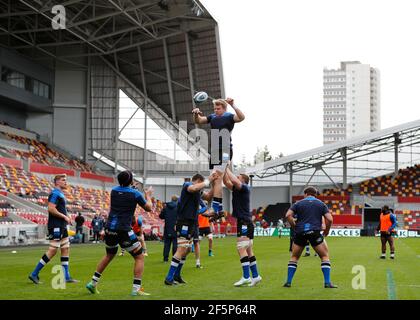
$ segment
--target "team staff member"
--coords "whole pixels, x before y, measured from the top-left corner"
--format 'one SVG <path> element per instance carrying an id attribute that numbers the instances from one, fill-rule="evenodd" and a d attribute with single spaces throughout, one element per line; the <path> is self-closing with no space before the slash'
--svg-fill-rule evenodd
<path id="1" fill-rule="evenodd" d="M 119 186 L 113 188 L 111 192 L 111 199 L 110 210 L 105 230 L 105 235 L 106 255 L 101 259 L 91 280 L 85 287 L 92 293 L 99 293 L 97 289 L 97 285 L 103 272 L 116 255 L 118 250 L 118 245 L 129 252 L 134 257 L 134 277 L 131 295 L 135 296 L 140 295 L 150 295 L 141 290 L 142 280 L 141 280 L 144 269 L 144 261 L 143 248 L 131 226 L 133 217 L 138 204 L 146 211 L 152 211 L 152 207 L 151 196 L 153 192 L 152 188 L 146 189 L 144 195 L 131 187 L 133 180 L 133 174 L 129 171 L 121 171 L 118 175 Z"/>
<path id="2" fill-rule="evenodd" d="M 49 247 L 48 251 L 44 254 L 34 270 L 29 276 L 29 278 L 33 283 L 38 284 L 40 283 L 39 278 L 39 273 L 43 268 L 56 254 L 59 248 L 61 252 L 61 262 L 63 269 L 66 283 L 80 282 L 71 278 L 69 271 L 69 249 L 70 245 L 67 227 L 71 222 L 70 218 L 67 216 L 66 203 L 66 199 L 63 193 L 67 188 L 67 178 L 65 174 L 60 174 L 55 176 L 53 180 L 55 187 L 50 194 L 48 198 L 48 226 L 47 224 L 48 231 Z"/>
<path id="3" fill-rule="evenodd" d="M 386 245 L 388 241 L 390 248 L 390 258 L 393 259 L 395 258 L 395 253 L 394 240 L 393 236 L 395 235 L 395 229 L 397 226 L 397 219 L 395 214 L 391 210 L 388 206 L 384 206 L 381 210 L 380 221 L 377 228 L 377 231 L 380 231 L 381 245 L 382 253 L 380 257 L 382 259 L 386 259 Z"/>
<path id="4" fill-rule="evenodd" d="M 328 236 L 333 220 L 332 216 L 328 208 L 323 202 L 316 198 L 317 190 L 313 187 L 307 187 L 304 191 L 304 199 L 293 204 L 286 214 L 286 218 L 295 232 L 293 240 L 292 253 L 288 266 L 287 282 L 284 285 L 284 287 L 291 287 L 292 280 L 297 268 L 298 261 L 308 241 L 320 257 L 321 261 L 321 267 L 324 277 L 324 288 L 338 288 L 331 283 L 330 276 L 331 265 L 329 259 L 328 247 L 323 239 Z M 325 229 L 322 236 L 322 217 L 325 217 Z"/>
<path id="5" fill-rule="evenodd" d="M 170 202 L 166 203 L 166 206 L 162 210 L 158 218 L 165 220 L 164 231 L 164 238 L 163 261 L 168 263 L 170 249 L 172 243 L 172 254 L 174 255 L 177 249 L 177 237 L 175 228 L 177 217 L 177 207 L 178 197 L 175 195 L 173 195 Z"/>
<path id="6" fill-rule="evenodd" d="M 230 161 L 227 167 L 226 165 L 223 181 L 227 188 L 232 191 L 232 204 L 233 210 L 232 214 L 237 220 L 237 249 L 242 267 L 243 275 L 240 280 L 233 284 L 236 286 L 241 286 L 245 285 L 254 286 L 258 284 L 262 279 L 258 272 L 256 258 L 253 252 L 253 248 L 254 226 L 252 222 L 252 214 L 250 208 L 250 195 L 249 178 L 246 174 L 234 175 L 229 167 L 230 165 Z M 252 279 L 250 276 L 250 269 L 252 274 Z"/>

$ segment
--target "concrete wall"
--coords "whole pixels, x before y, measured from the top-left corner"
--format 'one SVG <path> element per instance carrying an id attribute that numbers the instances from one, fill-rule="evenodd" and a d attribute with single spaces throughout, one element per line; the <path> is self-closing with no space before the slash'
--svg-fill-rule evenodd
<path id="1" fill-rule="evenodd" d="M 86 121 L 86 71 L 75 69 L 69 69 L 69 67 L 58 65 L 55 71 L 55 86 L 53 108 L 54 108 L 52 142 L 79 157 L 84 155 L 85 151 Z"/>
<path id="2" fill-rule="evenodd" d="M 43 113 L 27 112 L 26 128 L 37 133 L 42 137 L 46 138 L 47 141 L 52 141 L 53 131 L 53 114 L 49 113 Z"/>
<path id="3" fill-rule="evenodd" d="M 66 108 L 54 107 L 53 139 L 53 143 L 69 151 L 74 155 L 79 157 L 84 155 L 85 139 L 85 110 L 78 108 Z"/>
<path id="4" fill-rule="evenodd" d="M 53 86 L 54 82 L 54 75 L 53 71 L 33 61 L 15 52 L 1 48 L 0 49 L 0 70 L 4 66 L 28 76 Z M 38 110 L 47 112 L 51 110 L 51 100 L 35 95 L 23 89 L 12 86 L 0 80 L 0 95 L 7 98 L 32 107 Z"/>
<path id="5" fill-rule="evenodd" d="M 2 121 L 6 122 L 15 127 L 24 129 L 26 125 L 26 117 L 25 113 L 20 110 L 15 110 L 10 107 L 5 105 L 0 102 L 0 121 Z M 0 94 L 1 96 L 1 91 Z"/>
<path id="6" fill-rule="evenodd" d="M 77 156 L 84 156 L 86 144 L 86 107 L 87 103 L 86 70 L 56 62 L 56 70 L 50 70 L 35 62 L 14 52 L 0 48 L 0 67 L 5 66 L 50 85 L 52 100 L 39 97 L 23 89 L 14 87 L 0 80 L 0 100 L 6 101 L 0 104 L 0 119 L 18 127 L 36 132 L 47 140 L 62 147 Z M 9 100 L 11 105 L 5 105 Z"/>

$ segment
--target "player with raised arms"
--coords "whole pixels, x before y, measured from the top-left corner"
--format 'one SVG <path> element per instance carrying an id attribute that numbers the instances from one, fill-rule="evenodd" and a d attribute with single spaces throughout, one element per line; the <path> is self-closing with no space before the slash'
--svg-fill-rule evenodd
<path id="1" fill-rule="evenodd" d="M 153 188 L 149 188 L 145 190 L 144 195 L 139 191 L 130 187 L 133 183 L 133 175 L 129 170 L 118 173 L 118 177 L 119 186 L 114 187 L 111 192 L 111 197 L 110 210 L 105 230 L 105 236 L 106 254 L 98 264 L 90 282 L 85 287 L 92 293 L 98 293 L 97 286 L 102 274 L 118 252 L 118 245 L 130 253 L 134 259 L 134 276 L 131 296 L 144 295 L 150 295 L 141 290 L 144 267 L 144 249 L 132 228 L 132 222 L 137 204 L 147 211 L 152 211 L 152 205 L 151 196 L 153 192 Z"/>
<path id="2" fill-rule="evenodd" d="M 253 252 L 253 248 L 254 226 L 252 220 L 252 214 L 250 208 L 250 196 L 249 177 L 245 174 L 241 174 L 235 177 L 230 168 L 230 161 L 225 169 L 223 177 L 223 182 L 228 189 L 232 191 L 232 205 L 233 209 L 232 214 L 237 220 L 237 249 L 242 267 L 243 275 L 240 280 L 233 284 L 236 286 L 244 286 L 242 285 L 254 286 L 261 282 L 262 278 L 258 272 L 256 258 Z M 252 274 L 252 279 L 250 276 L 250 269 Z"/>
<path id="3" fill-rule="evenodd" d="M 221 166 L 224 161 L 231 160 L 233 155 L 233 150 L 231 140 L 231 133 L 234 127 L 235 123 L 242 122 L 245 118 L 244 114 L 234 103 L 234 99 L 230 98 L 213 100 L 213 107 L 214 113 L 207 116 L 203 115 L 199 108 L 192 109 L 193 119 L 196 124 L 210 124 L 212 135 L 216 134 L 219 135 L 211 138 L 210 154 L 211 154 L 209 169 L 219 171 L 219 177 L 214 184 L 214 195 L 212 205 L 212 209 L 214 213 L 220 216 L 223 214 L 223 191 L 222 180 L 223 170 Z M 195 95 L 194 100 L 197 102 L 203 102 L 207 96 L 204 92 L 200 92 Z M 229 103 L 235 112 L 235 114 L 228 112 L 227 109 Z M 224 142 L 228 139 L 229 148 L 227 151 L 224 147 Z M 228 159 L 223 159 L 226 154 Z"/>
<path id="4" fill-rule="evenodd" d="M 317 192 L 316 188 L 312 187 L 306 187 L 304 191 L 304 199 L 293 204 L 286 214 L 287 219 L 295 233 L 293 240 L 292 252 L 288 267 L 287 280 L 283 287 L 291 287 L 292 280 L 297 269 L 298 261 L 308 241 L 321 259 L 321 267 L 324 277 L 324 288 L 337 288 L 337 286 L 331 283 L 330 276 L 331 267 L 328 249 L 324 238 L 328 236 L 333 220 L 332 216 L 326 204 L 316 198 Z M 325 229 L 322 235 L 322 217 L 325 217 Z"/>

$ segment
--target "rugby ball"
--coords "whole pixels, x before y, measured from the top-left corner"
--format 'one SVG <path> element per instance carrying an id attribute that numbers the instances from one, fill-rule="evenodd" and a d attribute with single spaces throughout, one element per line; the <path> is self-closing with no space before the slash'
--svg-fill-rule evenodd
<path id="1" fill-rule="evenodd" d="M 194 96 L 193 98 L 195 103 L 201 103 L 207 100 L 208 98 L 208 94 L 205 92 L 197 92 Z"/>

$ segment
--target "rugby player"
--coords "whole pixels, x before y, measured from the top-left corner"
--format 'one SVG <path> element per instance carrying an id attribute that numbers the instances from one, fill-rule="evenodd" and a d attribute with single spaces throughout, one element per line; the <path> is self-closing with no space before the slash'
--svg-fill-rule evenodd
<path id="1" fill-rule="evenodd" d="M 199 233 L 200 241 L 202 237 L 207 237 L 209 244 L 208 255 L 209 257 L 213 257 L 213 249 L 212 251 L 213 245 L 213 235 L 211 225 L 209 219 L 209 215 L 206 214 L 208 214 L 207 205 L 204 203 L 205 206 L 203 208 L 204 211 L 200 213 L 198 217 Z"/>
<path id="2" fill-rule="evenodd" d="M 235 124 L 241 122 L 245 119 L 245 115 L 243 113 L 234 103 L 234 99 L 230 98 L 213 100 L 213 107 L 214 113 L 205 117 L 198 107 L 192 110 L 193 115 L 193 119 L 196 124 L 210 124 L 212 134 L 210 148 L 211 157 L 209 166 L 210 170 L 215 170 L 219 172 L 219 177 L 214 184 L 214 196 L 212 204 L 212 209 L 216 214 L 221 216 L 223 213 L 223 194 L 222 177 L 223 173 L 220 169 L 223 164 L 223 153 L 227 153 L 229 161 L 232 159 L 233 153 L 231 134 Z M 229 150 L 223 146 L 223 140 L 226 141 L 222 137 L 229 137 Z M 235 112 L 235 115 L 227 111 L 227 107 L 229 103 Z M 215 130 L 218 134 L 215 135 Z"/>
<path id="3" fill-rule="evenodd" d="M 153 188 L 148 188 L 143 194 L 137 190 L 132 188 L 133 176 L 130 171 L 121 171 L 118 175 L 119 186 L 114 187 L 111 192 L 111 197 L 110 210 L 105 228 L 105 236 L 106 254 L 98 264 L 90 282 L 85 286 L 92 294 L 99 293 L 97 289 L 98 283 L 103 273 L 118 252 L 118 245 L 129 252 L 134 259 L 134 276 L 131 295 L 135 296 L 140 295 L 150 295 L 142 290 L 142 276 L 144 269 L 144 257 L 143 253 L 144 249 L 141 244 L 131 226 L 132 221 L 137 204 L 147 211 L 152 211 L 152 205 L 151 196 L 153 192 Z"/>
<path id="4" fill-rule="evenodd" d="M 316 198 L 317 192 L 316 188 L 312 187 L 306 187 L 304 191 L 304 199 L 293 204 L 285 216 L 293 229 L 294 227 L 294 234 L 291 258 L 288 264 L 287 280 L 283 287 L 291 287 L 292 280 L 297 268 L 298 261 L 308 241 L 321 259 L 321 267 L 324 277 L 324 288 L 337 288 L 337 286 L 331 283 L 330 276 L 331 265 L 330 262 L 328 248 L 323 238 L 328 236 L 333 220 L 332 216 L 328 208 L 323 202 Z M 322 217 L 325 216 L 325 229 L 322 235 Z"/>
<path id="5" fill-rule="evenodd" d="M 218 174 L 214 172 L 206 179 L 200 174 L 195 174 L 190 181 L 185 182 L 183 185 L 180 197 L 178 201 L 177 218 L 176 228 L 177 234 L 177 251 L 173 256 L 169 270 L 164 282 L 167 285 L 175 285 L 181 283 L 186 283 L 181 276 L 181 271 L 187 256 L 189 254 L 193 236 L 197 225 L 197 218 L 201 196 L 204 200 L 210 200 L 213 196 L 213 182 L 218 178 Z M 210 191 L 202 193 L 203 189 L 211 186 Z"/>
<path id="6" fill-rule="evenodd" d="M 225 169 L 225 172 L 223 176 L 223 182 L 228 189 L 232 191 L 232 205 L 233 209 L 232 214 L 237 220 L 237 249 L 242 267 L 243 274 L 240 280 L 233 284 L 236 286 L 244 286 L 242 285 L 254 286 L 258 284 L 262 279 L 258 272 L 256 258 L 253 252 L 254 225 L 252 221 L 252 214 L 250 208 L 250 196 L 249 177 L 245 174 L 241 174 L 235 177 L 230 168 L 230 161 Z M 252 274 L 250 278 L 250 269 Z"/>
<path id="7" fill-rule="evenodd" d="M 67 215 L 66 204 L 66 199 L 63 193 L 68 187 L 66 174 L 60 174 L 55 176 L 53 180 L 55 187 L 49 195 L 48 200 L 48 222 L 47 226 L 48 230 L 49 248 L 47 252 L 42 257 L 33 271 L 29 276 L 29 278 L 33 283 L 38 284 L 40 283 L 39 273 L 43 268 L 56 254 L 59 248 L 61 255 L 61 264 L 63 268 L 66 283 L 75 283 L 80 281 L 71 278 L 69 271 L 69 249 L 70 245 L 68 233 L 68 224 L 71 224 L 71 218 Z"/>
<path id="8" fill-rule="evenodd" d="M 144 256 L 148 256 L 147 250 L 146 243 L 144 239 L 143 228 L 143 223 L 142 225 L 143 220 L 141 215 L 139 213 L 136 217 L 136 215 L 133 216 L 132 223 L 131 225 L 133 230 L 141 244 L 143 249 L 143 254 Z M 119 256 L 124 256 L 125 250 L 126 249 L 121 249 L 121 254 L 120 252 Z"/>

